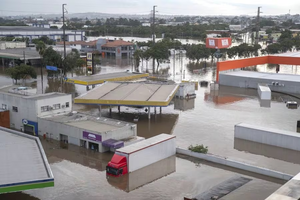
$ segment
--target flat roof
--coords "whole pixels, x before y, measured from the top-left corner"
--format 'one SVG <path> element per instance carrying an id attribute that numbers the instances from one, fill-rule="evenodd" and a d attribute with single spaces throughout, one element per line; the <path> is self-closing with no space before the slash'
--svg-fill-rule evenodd
<path id="1" fill-rule="evenodd" d="M 107 82 L 74 99 L 74 103 L 83 104 L 109 105 L 114 105 L 137 106 L 168 106 L 170 102 L 179 88 L 179 84 L 154 83 L 147 83 L 141 82 L 133 83 L 111 82 Z"/>
<path id="2" fill-rule="evenodd" d="M 67 125 L 84 129 L 100 133 L 117 129 L 121 128 L 121 127 L 134 125 L 133 123 L 125 122 L 103 117 L 97 117 L 81 113 L 74 112 L 68 114 L 52 116 L 50 117 L 45 117 L 41 118 L 41 119 L 62 123 Z"/>
<path id="3" fill-rule="evenodd" d="M 282 186 L 267 198 L 266 200 L 276 200 L 280 199 L 281 200 L 295 200 L 299 199 L 300 195 L 300 173 L 298 174 L 292 178 L 292 179 Z"/>
<path id="4" fill-rule="evenodd" d="M 27 26 L 0 26 L 0 32 L 4 32 L 21 31 L 33 31 L 37 32 L 35 31 L 50 32 L 61 32 L 64 30 L 60 29 L 44 28 L 39 27 Z M 71 32 L 80 31 L 82 30 L 72 30 L 73 31 Z M 67 31 L 71 31 L 71 30 L 65 30 Z"/>
<path id="5" fill-rule="evenodd" d="M 118 152 L 129 154 L 133 153 L 146 148 L 162 142 L 168 140 L 175 138 L 176 138 L 176 136 L 163 133 L 158 135 L 142 141 L 127 146 L 116 150 Z"/>
<path id="6" fill-rule="evenodd" d="M 0 169 L 0 194 L 3 193 L 20 191 L 38 188 L 49 187 L 54 186 L 54 178 L 47 159 L 42 146 L 38 137 L 31 136 L 23 133 L 1 127 L 0 128 L 0 156 L 1 160 Z"/>
<path id="7" fill-rule="evenodd" d="M 11 86 L 5 86 L 0 88 L 0 94 L 6 94 L 14 96 L 19 96 L 26 99 L 38 100 L 45 99 L 53 98 L 57 97 L 66 96 L 72 95 L 70 94 L 56 92 L 41 94 L 32 93 L 37 91 L 34 89 L 25 90 L 15 91 L 11 89 L 16 88 L 17 88 L 20 86 L 14 85 Z"/>
<path id="8" fill-rule="evenodd" d="M 4 58 L 17 59 L 24 60 L 24 51 L 25 53 L 25 58 L 26 60 L 31 59 L 39 59 L 41 58 L 39 54 L 36 50 L 35 48 L 30 48 L 30 47 L 28 48 L 18 48 L 8 49 L 0 50 L 0 58 Z"/>
<path id="9" fill-rule="evenodd" d="M 116 72 L 114 73 L 100 74 L 87 76 L 83 76 L 71 78 L 66 78 L 65 81 L 71 83 L 83 85 L 92 85 L 104 83 L 106 81 L 127 81 L 142 78 L 147 77 L 150 75 L 147 73 L 141 73 L 121 72 Z"/>
<path id="10" fill-rule="evenodd" d="M 291 57 L 300 57 L 300 51 L 295 51 L 297 52 L 288 52 L 279 54 L 269 55 L 270 56 L 276 56 Z"/>
<path id="11" fill-rule="evenodd" d="M 284 81 L 299 82 L 300 84 L 300 77 L 299 75 L 289 74 L 271 73 L 262 72 L 244 71 L 227 71 L 225 72 L 221 72 L 222 76 L 226 75 L 231 76 L 236 76 L 240 77 L 249 78 L 264 79 L 272 81 L 276 80 L 277 81 Z"/>

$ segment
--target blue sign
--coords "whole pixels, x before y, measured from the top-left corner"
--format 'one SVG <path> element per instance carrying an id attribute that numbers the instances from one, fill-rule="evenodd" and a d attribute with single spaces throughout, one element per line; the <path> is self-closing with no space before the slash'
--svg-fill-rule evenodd
<path id="1" fill-rule="evenodd" d="M 33 127 L 35 137 L 36 136 L 38 136 L 38 123 L 36 122 L 25 119 L 22 119 L 22 124 L 25 126 L 29 126 Z"/>
<path id="2" fill-rule="evenodd" d="M 52 71 L 57 71 L 57 67 L 53 66 L 46 66 L 46 69 Z"/>

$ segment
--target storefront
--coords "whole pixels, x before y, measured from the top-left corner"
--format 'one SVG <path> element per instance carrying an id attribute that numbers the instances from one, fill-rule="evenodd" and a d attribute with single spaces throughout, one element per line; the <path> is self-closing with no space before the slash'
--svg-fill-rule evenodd
<path id="1" fill-rule="evenodd" d="M 22 123 L 24 128 L 23 131 L 24 133 L 35 136 L 38 136 L 38 123 L 36 122 L 31 121 L 26 119 L 22 119 Z"/>
<path id="2" fill-rule="evenodd" d="M 99 151 L 99 142 L 101 145 L 102 139 L 101 135 L 96 134 L 85 131 L 83 131 L 82 135 L 83 139 L 86 139 L 88 142 L 88 148 L 92 150 Z M 83 141 L 84 144 L 84 140 Z"/>

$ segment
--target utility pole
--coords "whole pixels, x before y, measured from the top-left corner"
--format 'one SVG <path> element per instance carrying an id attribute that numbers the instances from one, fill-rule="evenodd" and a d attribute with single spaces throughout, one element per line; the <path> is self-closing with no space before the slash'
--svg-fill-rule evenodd
<path id="1" fill-rule="evenodd" d="M 63 39 L 64 53 L 64 60 L 66 57 L 66 51 L 65 36 L 65 15 L 64 15 L 66 11 L 65 9 L 65 5 L 67 4 L 62 4 L 62 8 L 63 20 Z M 64 76 L 66 75 L 65 68 L 64 64 L 63 66 L 63 70 Z"/>
<path id="2" fill-rule="evenodd" d="M 262 7 L 258 7 L 257 17 L 256 28 L 256 29 L 255 44 L 258 44 L 259 40 L 259 36 L 258 33 L 259 35 L 260 21 L 260 13 L 263 13 L 261 12 L 260 12 L 260 8 Z"/>
<path id="3" fill-rule="evenodd" d="M 154 47 L 155 41 L 155 11 L 156 13 L 155 8 L 156 7 L 158 6 L 154 5 L 153 8 L 152 12 L 153 10 L 153 15 L 152 19 L 153 17 L 152 22 L 152 31 L 153 45 Z M 152 63 L 153 61 L 153 75 L 155 72 L 155 60 L 154 57 Z"/>

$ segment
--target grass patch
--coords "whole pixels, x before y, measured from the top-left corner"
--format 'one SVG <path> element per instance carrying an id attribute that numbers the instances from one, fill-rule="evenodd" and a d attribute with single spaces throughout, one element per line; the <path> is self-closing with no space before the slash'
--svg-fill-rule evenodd
<path id="1" fill-rule="evenodd" d="M 202 153 L 206 154 L 208 151 L 208 146 L 205 147 L 205 146 L 201 144 L 202 145 L 198 145 L 198 144 L 194 146 L 192 145 L 191 144 L 188 148 L 189 150 L 195 152 Z"/>

